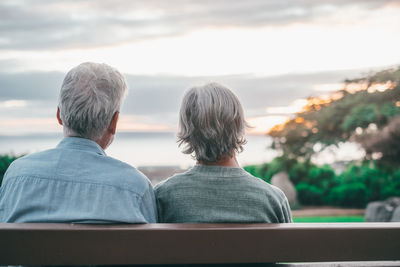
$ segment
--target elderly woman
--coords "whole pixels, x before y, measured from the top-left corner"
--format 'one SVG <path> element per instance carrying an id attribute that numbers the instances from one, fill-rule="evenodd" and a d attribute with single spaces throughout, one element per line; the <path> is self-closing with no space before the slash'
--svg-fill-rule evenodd
<path id="1" fill-rule="evenodd" d="M 171 223 L 206 223 L 239 222 L 243 223 L 252 222 L 283 223 L 292 221 L 287 198 L 281 190 L 251 175 L 240 167 L 236 158 L 236 153 L 242 151 L 242 147 L 245 143 L 244 134 L 246 123 L 241 105 L 235 94 L 227 88 L 215 83 L 211 83 L 201 87 L 194 87 L 185 93 L 181 106 L 178 139 L 180 145 L 185 145 L 184 153 L 193 155 L 197 162 L 195 166 L 183 174 L 177 174 L 156 186 L 155 190 L 160 222 Z"/>

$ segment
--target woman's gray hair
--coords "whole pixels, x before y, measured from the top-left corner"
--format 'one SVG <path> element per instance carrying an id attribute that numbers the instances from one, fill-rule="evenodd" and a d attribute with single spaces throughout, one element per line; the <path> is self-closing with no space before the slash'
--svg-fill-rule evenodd
<path id="1" fill-rule="evenodd" d="M 101 137 L 108 126 L 115 112 L 119 111 L 122 102 L 127 88 L 125 80 L 119 71 L 105 64 L 87 62 L 79 65 L 69 71 L 64 79 L 60 92 L 59 101 L 60 116 L 63 122 L 64 129 L 66 136 L 78 136 L 90 139 L 95 140 Z"/>
<path id="2" fill-rule="evenodd" d="M 242 151 L 245 143 L 244 135 L 247 124 L 244 118 L 243 110 L 239 100 L 235 94 L 229 89 L 217 83 L 210 83 L 203 86 L 189 89 L 185 94 L 182 101 L 180 112 L 178 139 L 179 146 L 186 144 L 183 153 L 188 154 L 193 153 L 198 162 L 215 162 L 225 157 L 233 156 L 233 153 Z"/>

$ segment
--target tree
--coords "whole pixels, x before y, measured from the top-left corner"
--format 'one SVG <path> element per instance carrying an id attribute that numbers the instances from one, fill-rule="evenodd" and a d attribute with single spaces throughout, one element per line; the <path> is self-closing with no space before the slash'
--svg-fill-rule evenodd
<path id="1" fill-rule="evenodd" d="M 308 161 L 316 151 L 315 145 L 319 143 L 321 150 L 331 145 L 337 145 L 341 142 L 352 141 L 359 142 L 365 149 L 367 153 L 366 157 L 371 158 L 373 154 L 382 153 L 381 159 L 399 158 L 400 148 L 394 139 L 399 140 L 398 124 L 400 125 L 400 82 L 400 67 L 381 71 L 355 80 L 346 80 L 344 88 L 334 93 L 328 98 L 310 97 L 301 112 L 297 113 L 294 117 L 283 124 L 273 127 L 267 134 L 273 138 L 272 148 L 281 150 L 287 158 L 299 158 Z"/>
<path id="2" fill-rule="evenodd" d="M 361 136 L 357 139 L 362 145 L 366 151 L 367 155 L 375 159 L 379 159 L 385 163 L 396 166 L 400 166 L 400 161 L 399 163 L 400 155 L 400 116 L 397 116 L 388 123 L 383 129 L 372 134 L 368 134 Z"/>

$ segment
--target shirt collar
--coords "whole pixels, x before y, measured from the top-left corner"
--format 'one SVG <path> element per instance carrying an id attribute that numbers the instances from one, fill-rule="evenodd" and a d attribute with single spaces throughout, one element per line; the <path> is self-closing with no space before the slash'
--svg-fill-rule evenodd
<path id="1" fill-rule="evenodd" d="M 97 153 L 97 154 L 106 156 L 106 154 L 104 150 L 95 142 L 89 139 L 78 137 L 66 137 L 58 144 L 57 148 L 67 148 L 74 149 L 91 151 Z"/>

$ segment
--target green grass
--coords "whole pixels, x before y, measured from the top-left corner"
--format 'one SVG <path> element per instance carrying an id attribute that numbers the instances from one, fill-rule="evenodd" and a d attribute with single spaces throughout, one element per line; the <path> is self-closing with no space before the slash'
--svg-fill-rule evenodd
<path id="1" fill-rule="evenodd" d="M 343 222 L 364 222 L 364 216 L 360 215 L 358 216 L 327 216 L 307 217 L 295 217 L 293 218 L 294 222 L 299 223 L 306 223 L 310 222 L 310 223 L 314 222 L 315 223 L 322 223 L 333 222 L 331 223 L 338 222 L 336 223 Z"/>

